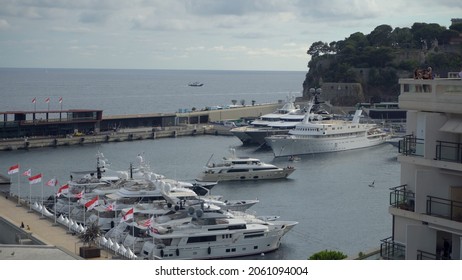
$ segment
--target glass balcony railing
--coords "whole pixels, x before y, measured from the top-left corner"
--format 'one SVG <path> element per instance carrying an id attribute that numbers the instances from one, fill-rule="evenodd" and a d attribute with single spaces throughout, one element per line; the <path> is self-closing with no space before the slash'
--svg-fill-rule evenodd
<path id="1" fill-rule="evenodd" d="M 431 196 L 427 196 L 426 213 L 428 215 L 438 217 L 455 221 L 462 222 L 462 201 L 458 201 L 452 200 Z"/>
<path id="2" fill-rule="evenodd" d="M 436 155 L 435 159 L 438 160 L 447 161 L 451 162 L 462 163 L 462 143 L 450 142 L 441 141 L 437 141 L 436 150 Z"/>
<path id="3" fill-rule="evenodd" d="M 388 260 L 404 260 L 405 258 L 405 245 L 396 242 L 391 238 L 393 237 L 388 237 L 388 238 L 381 240 L 380 251 L 380 255 L 383 259 Z"/>
<path id="4" fill-rule="evenodd" d="M 411 191 L 406 189 L 406 185 L 402 185 L 395 187 L 389 189 L 391 190 L 389 200 L 390 206 L 401 209 L 414 212 L 415 200 L 415 193 Z"/>
<path id="5" fill-rule="evenodd" d="M 419 156 L 424 156 L 424 145 L 425 143 L 423 139 L 417 138 L 415 136 L 411 135 L 407 135 L 403 137 L 403 139 L 399 141 L 399 145 L 398 149 L 400 154 L 406 155 Z"/>

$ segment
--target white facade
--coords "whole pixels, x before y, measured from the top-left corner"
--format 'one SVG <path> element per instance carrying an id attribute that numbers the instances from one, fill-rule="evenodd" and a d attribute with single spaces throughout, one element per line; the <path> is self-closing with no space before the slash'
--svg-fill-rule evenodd
<path id="1" fill-rule="evenodd" d="M 392 236 L 382 241 L 381 248 L 382 258 L 392 259 L 462 259 L 461 253 L 462 249 L 462 81 L 458 79 L 442 79 L 426 80 L 400 79 L 401 93 L 399 99 L 399 107 L 407 110 L 407 135 L 400 144 L 398 160 L 401 165 L 401 185 L 391 189 L 389 213 L 393 216 Z"/>

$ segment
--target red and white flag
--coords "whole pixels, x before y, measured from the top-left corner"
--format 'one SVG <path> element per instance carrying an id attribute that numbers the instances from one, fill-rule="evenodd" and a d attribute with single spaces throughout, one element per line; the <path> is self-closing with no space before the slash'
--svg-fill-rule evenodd
<path id="1" fill-rule="evenodd" d="M 63 102 L 63 98 L 61 97 L 59 97 L 59 103 L 62 103 Z"/>
<path id="2" fill-rule="evenodd" d="M 49 181 L 47 181 L 46 185 L 48 186 L 52 186 L 52 187 L 57 185 L 58 183 L 57 179 L 55 178 L 50 179 Z"/>
<path id="3" fill-rule="evenodd" d="M 115 201 L 113 202 L 108 205 L 107 205 L 105 210 L 108 211 L 114 211 L 116 208 L 116 203 Z"/>
<path id="4" fill-rule="evenodd" d="M 143 226 L 148 227 L 148 228 L 151 227 L 152 223 L 153 225 L 153 215 L 151 218 L 144 221 Z"/>
<path id="5" fill-rule="evenodd" d="M 13 173 L 18 173 L 19 171 L 19 164 L 15 164 L 17 165 L 14 165 L 10 167 L 9 167 L 8 171 L 8 175 L 15 174 Z"/>
<path id="6" fill-rule="evenodd" d="M 32 103 L 36 103 L 36 99 L 35 96 L 32 100 Z"/>
<path id="7" fill-rule="evenodd" d="M 50 102 L 50 98 L 48 96 L 45 100 L 45 103 L 49 103 Z"/>
<path id="8" fill-rule="evenodd" d="M 134 218 L 134 208 L 130 208 L 126 213 L 126 214 L 122 216 L 121 222 L 125 222 L 126 221 Z"/>
<path id="9" fill-rule="evenodd" d="M 29 177 L 29 184 L 33 184 L 40 183 L 42 180 L 42 175 L 40 172 L 39 174 Z"/>
<path id="10" fill-rule="evenodd" d="M 60 197 L 62 194 L 67 193 L 68 193 L 69 189 L 69 185 L 67 184 L 66 184 L 62 186 L 58 189 L 57 196 L 58 197 Z"/>
<path id="11" fill-rule="evenodd" d="M 24 176 L 28 176 L 29 178 L 31 175 L 31 169 L 29 169 L 25 171 L 21 174 Z"/>
<path id="12" fill-rule="evenodd" d="M 77 198 L 81 199 L 83 197 L 84 191 L 83 189 L 82 191 L 74 195 L 75 198 Z"/>
<path id="13" fill-rule="evenodd" d="M 97 195 L 96 197 L 95 197 L 86 203 L 85 204 L 86 209 L 87 207 L 87 211 L 89 211 L 98 205 L 99 205 L 99 199 Z"/>

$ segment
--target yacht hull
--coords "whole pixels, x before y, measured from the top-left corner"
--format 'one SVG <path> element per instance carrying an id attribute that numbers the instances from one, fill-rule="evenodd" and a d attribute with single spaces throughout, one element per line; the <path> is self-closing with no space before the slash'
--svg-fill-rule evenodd
<path id="1" fill-rule="evenodd" d="M 344 151 L 347 150 L 363 148 L 379 145 L 386 142 L 385 141 L 389 138 L 384 135 L 371 137 L 362 136 L 352 137 L 330 138 L 332 139 L 310 137 L 305 138 L 290 136 L 275 138 L 267 138 L 266 143 L 272 150 L 275 157 L 309 154 Z"/>
<path id="2" fill-rule="evenodd" d="M 180 242 L 181 245 L 164 246 L 164 245 L 155 244 L 151 241 L 148 241 L 143 245 L 141 257 L 148 259 L 219 259 L 240 257 L 265 253 L 277 250 L 280 246 L 282 237 L 295 226 L 298 222 L 282 222 L 282 221 L 271 226 L 269 231 L 250 237 L 253 233 L 244 234 L 243 232 L 227 233 L 220 233 L 217 238 L 217 241 L 197 243 Z M 149 255 L 145 253 L 150 252 Z"/>
<path id="3" fill-rule="evenodd" d="M 281 179 L 286 178 L 296 170 L 294 168 L 286 167 L 288 168 L 283 168 L 276 170 L 259 170 L 239 172 L 217 173 L 202 173 L 201 177 L 197 180 L 204 181 L 237 181 L 258 180 Z"/>
<path id="4" fill-rule="evenodd" d="M 276 135 L 283 135 L 288 134 L 289 129 L 278 129 L 263 127 L 240 127 L 232 130 L 231 129 L 231 133 L 238 138 L 243 144 L 248 145 L 265 145 L 265 137 Z"/>

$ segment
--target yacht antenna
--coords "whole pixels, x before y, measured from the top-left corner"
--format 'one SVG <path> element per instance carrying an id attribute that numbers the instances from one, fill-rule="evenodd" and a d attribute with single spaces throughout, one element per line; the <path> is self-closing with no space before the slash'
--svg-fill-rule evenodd
<path id="1" fill-rule="evenodd" d="M 212 154 L 206 164 L 206 166 L 208 166 L 214 154 Z"/>
<path id="2" fill-rule="evenodd" d="M 130 179 L 133 179 L 133 167 L 131 162 L 130 165 Z"/>

